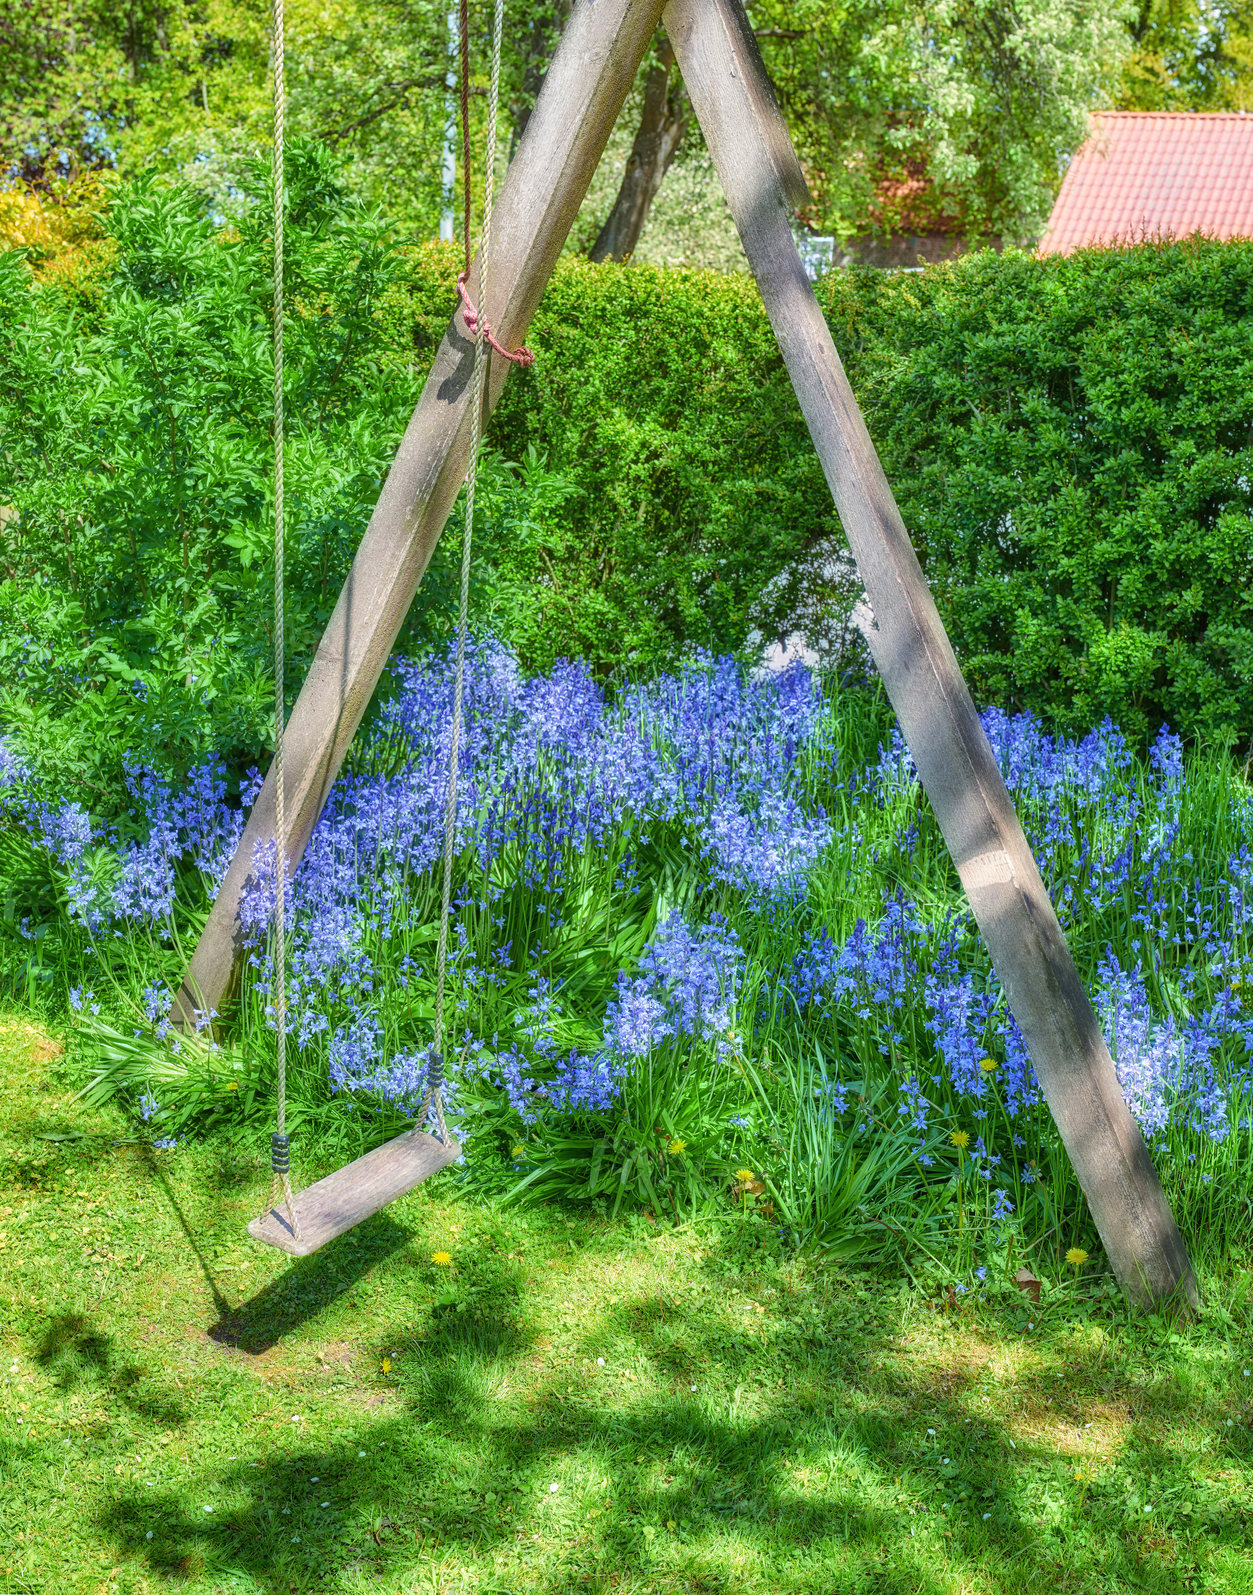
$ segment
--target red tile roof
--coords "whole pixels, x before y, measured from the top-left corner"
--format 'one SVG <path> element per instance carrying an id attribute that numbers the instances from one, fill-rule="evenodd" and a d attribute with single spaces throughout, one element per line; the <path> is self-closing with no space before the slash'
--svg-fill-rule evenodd
<path id="1" fill-rule="evenodd" d="M 1080 247 L 1183 237 L 1199 232 L 1211 238 L 1253 237 L 1253 116 L 1236 113 L 1192 113 L 1106 112 L 1093 115 L 1093 131 L 1068 168 L 1039 249 L 1041 253 L 1067 253 Z"/>

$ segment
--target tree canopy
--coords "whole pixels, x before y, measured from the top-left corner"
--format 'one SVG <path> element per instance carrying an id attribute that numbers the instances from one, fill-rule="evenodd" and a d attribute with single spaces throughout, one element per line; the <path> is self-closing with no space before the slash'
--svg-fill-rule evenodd
<path id="1" fill-rule="evenodd" d="M 1121 109 L 1159 111 L 1228 111 L 1253 110 L 1253 0 L 1138 0 L 1130 27 L 1132 46 L 1124 67 L 1117 101 Z"/>
<path id="2" fill-rule="evenodd" d="M 1047 216 L 1060 172 L 1085 133 L 1088 111 L 1112 103 L 1141 108 L 1236 108 L 1247 93 L 1253 50 L 1253 0 L 890 0 L 749 0 L 749 14 L 790 123 L 815 201 L 804 223 L 835 235 L 941 230 L 1016 240 L 1033 237 Z M 200 187 L 217 211 L 228 211 L 269 135 L 267 0 L 0 0 L 0 172 L 30 180 L 83 167 L 168 171 Z M 287 0 L 290 130 L 335 149 L 355 192 L 417 238 L 436 232 L 442 203 L 440 165 L 448 97 L 448 0 Z M 640 79 L 609 154 L 621 167 L 653 119 L 659 167 L 613 254 L 630 253 L 670 161 L 690 171 L 707 158 L 662 38 Z M 569 0 L 511 0 L 503 88 L 515 145 L 570 6 Z M 471 116 L 481 137 L 489 8 L 479 0 L 471 8 L 471 50 L 477 75 Z M 580 227 L 577 243 L 588 248 L 610 214 L 614 179 L 596 190 L 600 215 Z"/>

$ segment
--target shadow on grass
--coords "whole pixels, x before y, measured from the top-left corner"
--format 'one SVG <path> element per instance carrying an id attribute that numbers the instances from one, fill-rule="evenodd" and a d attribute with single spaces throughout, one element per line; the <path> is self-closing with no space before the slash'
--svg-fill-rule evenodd
<path id="1" fill-rule="evenodd" d="M 940 1568 L 929 1574 L 909 1556 L 883 1560 L 900 1528 L 892 1509 L 861 1498 L 853 1480 L 826 1492 L 791 1484 L 784 1457 L 794 1451 L 787 1412 L 758 1424 L 689 1411 L 625 1413 L 608 1424 L 547 1399 L 528 1422 L 501 1424 L 483 1413 L 472 1376 L 450 1380 L 445 1368 L 445 1397 L 460 1389 L 433 1426 L 426 1408 L 370 1431 L 375 1454 L 380 1432 L 394 1472 L 387 1480 L 373 1455 L 354 1456 L 355 1439 L 334 1450 L 303 1449 L 255 1470 L 232 1468 L 202 1485 L 213 1514 L 194 1511 L 187 1496 L 126 1493 L 106 1519 L 122 1548 L 145 1557 L 152 1571 L 181 1577 L 242 1572 L 268 1591 L 304 1590 L 353 1573 L 405 1589 L 423 1563 L 453 1575 L 466 1561 L 504 1551 L 519 1559 L 496 1583 L 480 1561 L 474 1590 L 512 1595 L 517 1589 L 674 1588 L 719 1592 L 743 1588 L 746 1568 L 757 1575 L 777 1557 L 777 1588 L 912 1595 L 939 1595 L 952 1587 Z M 523 1576 L 527 1542 L 536 1530 L 559 1547 L 539 1580 Z M 804 1562 L 814 1566 L 815 1583 L 795 1577 Z M 655 1477 L 666 1466 L 681 1468 L 681 1479 Z"/>
<path id="2" fill-rule="evenodd" d="M 254 1355 L 264 1354 L 290 1333 L 312 1319 L 360 1283 L 371 1270 L 405 1246 L 411 1238 L 409 1232 L 386 1215 L 377 1215 L 312 1256 L 294 1260 L 287 1270 L 251 1298 L 233 1309 L 214 1291 L 218 1320 L 208 1331 L 209 1338 L 222 1345 Z"/>
<path id="3" fill-rule="evenodd" d="M 771 1318 L 726 1321 L 737 1293 L 730 1287 L 684 1303 L 656 1290 L 636 1291 L 576 1331 L 584 1353 L 550 1374 L 515 1300 L 507 1265 L 487 1262 L 462 1284 L 464 1308 L 439 1303 L 418 1322 L 385 1324 L 380 1337 L 394 1347 L 402 1414 L 351 1419 L 334 1446 L 273 1445 L 265 1459 L 204 1472 L 189 1491 L 122 1495 L 104 1520 L 121 1545 L 166 1577 L 241 1574 L 274 1593 L 357 1577 L 406 1590 L 419 1570 L 476 1591 L 632 1589 L 819 1591 L 842 1595 L 937 1595 L 972 1582 L 1004 1590 L 1134 1588 L 1173 1594 L 1206 1575 L 1206 1557 L 1221 1540 L 1229 1555 L 1246 1537 L 1229 1499 L 1201 1519 L 1167 1519 L 1170 1470 L 1188 1471 L 1170 1450 L 1188 1407 L 1167 1368 L 1152 1390 L 1100 1350 L 1074 1344 L 1064 1325 L 1028 1345 L 1020 1369 L 998 1377 L 1019 1397 L 1014 1427 L 984 1406 L 982 1364 L 919 1364 L 870 1290 L 851 1285 L 836 1304 L 778 1302 Z M 1117 1416 L 1119 1446 L 1156 1501 L 1153 1532 L 1123 1498 L 1124 1476 L 1079 1495 L 1067 1446 L 1097 1401 Z M 659 1375 L 660 1391 L 631 1400 L 633 1370 Z M 284 1318 L 261 1295 L 251 1304 L 272 1335 Z M 1253 1473 L 1253 1454 L 1233 1458 L 1232 1491 Z M 1065 1358 L 1063 1380 L 1042 1369 L 1042 1357 Z M 493 1583 L 492 1560 L 504 1556 L 516 1570 Z M 605 1369 L 589 1353 L 604 1346 Z"/>
<path id="4" fill-rule="evenodd" d="M 161 1428 L 177 1427 L 187 1421 L 186 1411 L 176 1399 L 154 1386 L 146 1368 L 119 1352 L 113 1336 L 98 1328 L 83 1313 L 69 1313 L 50 1319 L 34 1352 L 34 1360 L 60 1392 L 67 1393 L 82 1389 L 104 1393 L 135 1415 Z"/>

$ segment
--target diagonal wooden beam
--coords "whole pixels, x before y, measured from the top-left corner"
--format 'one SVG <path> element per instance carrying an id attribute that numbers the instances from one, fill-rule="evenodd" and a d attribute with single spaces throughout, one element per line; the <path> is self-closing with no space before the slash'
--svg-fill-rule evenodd
<path id="1" fill-rule="evenodd" d="M 285 732 L 286 851 L 289 869 L 298 862 L 368 704 L 466 475 L 470 449 L 469 394 L 473 344 L 459 308 L 447 330 Z M 491 325 L 506 348 L 520 345 L 659 20 L 662 0 L 577 0 L 493 214 L 493 263 L 485 310 Z M 170 1019 L 184 1030 L 194 1026 L 196 1011 L 217 1010 L 235 989 L 241 959 L 239 907 L 257 847 L 275 839 L 274 781 L 267 776 L 173 1004 Z M 508 375 L 509 364 L 493 356 L 485 389 L 487 414 L 493 409 Z M 481 305 L 476 268 L 470 284 L 472 300 Z"/>
<path id="2" fill-rule="evenodd" d="M 739 0 L 669 0 L 663 18 L 873 609 L 872 653 L 1001 981 L 1112 1265 L 1126 1295 L 1139 1306 L 1157 1306 L 1174 1297 L 1199 1305 L 1199 1287 L 1142 1137 L 1121 1093 L 1114 1066 L 817 301 L 791 232 L 788 200 L 804 193 L 804 181 Z"/>

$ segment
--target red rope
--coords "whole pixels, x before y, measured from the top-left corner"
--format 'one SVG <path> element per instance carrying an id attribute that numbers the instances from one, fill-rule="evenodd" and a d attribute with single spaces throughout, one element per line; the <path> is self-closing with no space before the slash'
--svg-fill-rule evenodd
<path id="1" fill-rule="evenodd" d="M 471 219 L 472 215 L 470 131 L 469 124 L 470 59 L 469 46 L 469 0 L 460 0 L 459 31 L 460 73 L 460 105 L 463 142 L 462 159 L 464 198 L 464 220 L 463 235 L 465 258 L 465 274 L 468 278 L 471 265 Z"/>
<path id="2" fill-rule="evenodd" d="M 460 0 L 460 100 L 463 151 L 462 156 L 464 201 L 464 244 L 465 266 L 457 281 L 458 293 L 462 303 L 465 325 L 471 337 L 477 337 L 479 330 L 479 313 L 469 296 L 467 285 L 471 269 L 471 222 L 472 210 L 469 108 L 470 75 L 469 28 L 469 0 Z M 534 363 L 534 352 L 524 345 L 513 351 L 506 349 L 495 337 L 490 325 L 484 320 L 482 333 L 489 346 L 504 358 L 525 368 Z"/>
<path id="3" fill-rule="evenodd" d="M 485 322 L 483 327 L 484 337 L 489 346 L 506 359 L 526 368 L 533 364 L 536 356 L 531 349 L 524 345 L 513 351 L 508 350 L 498 342 L 489 325 Z M 466 273 L 458 275 L 457 288 L 463 307 L 464 320 L 468 331 L 472 337 L 476 337 L 479 329 L 479 314 L 468 294 Z"/>

